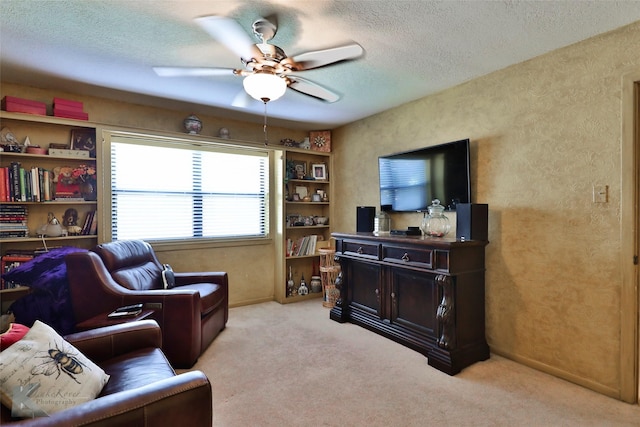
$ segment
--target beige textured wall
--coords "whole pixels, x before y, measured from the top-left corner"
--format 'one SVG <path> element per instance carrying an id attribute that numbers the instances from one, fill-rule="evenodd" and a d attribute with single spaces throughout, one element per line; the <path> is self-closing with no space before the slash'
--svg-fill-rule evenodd
<path id="1" fill-rule="evenodd" d="M 275 268 L 279 262 L 273 244 L 259 245 L 219 246 L 193 249 L 157 248 L 157 253 L 161 262 L 171 264 L 175 271 L 225 271 L 229 274 L 230 286 L 230 305 L 234 306 L 272 300 L 274 296 L 274 286 L 272 278 L 275 274 Z M 6 95 L 17 96 L 44 102 L 50 107 L 54 96 L 83 101 L 91 121 L 105 124 L 104 129 L 132 128 L 141 130 L 146 129 L 167 134 L 184 135 L 182 121 L 190 112 L 155 108 L 139 105 L 123 103 L 101 98 L 82 96 L 18 85 L 3 82 L 0 86 L 0 97 Z M 220 127 L 226 127 L 230 130 L 232 138 L 263 143 L 262 125 L 212 117 L 199 114 L 203 124 L 202 135 L 215 135 Z M 269 127 L 269 141 L 279 141 L 285 137 L 301 140 L 306 136 L 306 132 L 274 127 Z M 102 212 L 107 218 L 109 201 L 103 201 Z"/>
<path id="2" fill-rule="evenodd" d="M 473 202 L 489 203 L 490 218 L 486 265 L 486 309 L 487 339 L 493 351 L 504 354 L 617 397 L 620 389 L 620 215 L 621 95 L 623 74 L 640 69 L 640 22 L 627 27 L 542 56 L 349 125 L 334 131 L 334 171 L 338 217 L 332 222 L 337 231 L 354 231 L 356 205 L 379 206 L 377 156 L 468 137 L 472 140 Z M 392 229 L 421 224 L 417 214 L 397 214 L 392 217 Z M 609 204 L 592 204 L 593 184 L 609 185 Z"/>

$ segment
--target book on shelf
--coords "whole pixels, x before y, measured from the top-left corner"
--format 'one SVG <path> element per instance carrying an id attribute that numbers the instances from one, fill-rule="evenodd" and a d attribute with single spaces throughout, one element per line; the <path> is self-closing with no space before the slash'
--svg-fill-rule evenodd
<path id="1" fill-rule="evenodd" d="M 97 216 L 97 211 L 93 211 L 93 214 L 91 218 L 91 222 L 88 235 L 97 235 L 97 227 L 98 223 L 97 219 L 98 215 Z"/>
<path id="2" fill-rule="evenodd" d="M 9 201 L 8 187 L 6 184 L 8 180 L 8 167 L 0 167 L 0 201 L 5 202 Z"/>
<path id="3" fill-rule="evenodd" d="M 28 170 L 22 167 L 21 162 L 12 162 L 10 166 L 0 168 L 0 201 L 9 202 L 33 202 L 50 201 L 53 197 L 51 190 L 53 187 L 51 184 L 52 175 L 50 171 L 44 168 L 34 167 Z"/>
<path id="4" fill-rule="evenodd" d="M 35 257 L 32 255 L 3 255 L 0 260 L 0 270 L 2 275 L 21 265 L 22 263 L 27 262 L 33 259 Z M 2 279 L 0 279 L 0 289 L 11 289 L 19 287 L 24 285 L 19 283 Z"/>
<path id="5" fill-rule="evenodd" d="M 25 257 L 29 257 L 32 258 L 36 256 L 35 250 L 31 249 L 27 249 L 9 248 L 4 255 L 5 256 Z"/>
<path id="6" fill-rule="evenodd" d="M 314 255 L 316 251 L 316 248 L 318 239 L 318 235 L 309 235 L 298 238 L 294 241 L 291 239 L 287 239 L 286 257 L 292 257 Z"/>
<path id="7" fill-rule="evenodd" d="M 97 213 L 96 210 L 87 212 L 80 234 L 83 235 L 93 235 L 97 234 Z"/>

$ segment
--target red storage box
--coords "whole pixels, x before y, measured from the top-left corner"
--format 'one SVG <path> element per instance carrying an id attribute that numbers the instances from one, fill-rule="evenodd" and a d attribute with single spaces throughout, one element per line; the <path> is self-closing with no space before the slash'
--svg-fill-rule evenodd
<path id="1" fill-rule="evenodd" d="M 70 100 L 62 98 L 54 97 L 53 102 L 53 106 L 62 109 L 66 110 L 83 111 L 83 102 L 79 101 Z"/>
<path id="2" fill-rule="evenodd" d="M 2 109 L 9 112 L 16 112 L 42 115 L 46 115 L 46 104 L 41 102 L 10 96 L 5 96 L 2 100 L 1 105 Z"/>
<path id="3" fill-rule="evenodd" d="M 82 112 L 84 111 L 67 110 L 54 107 L 53 111 L 53 115 L 56 117 L 68 118 L 80 120 L 88 120 L 88 113 Z"/>

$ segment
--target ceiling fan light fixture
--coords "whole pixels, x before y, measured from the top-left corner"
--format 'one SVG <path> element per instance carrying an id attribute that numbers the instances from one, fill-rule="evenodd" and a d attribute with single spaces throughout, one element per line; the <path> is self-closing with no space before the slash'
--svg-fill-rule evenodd
<path id="1" fill-rule="evenodd" d="M 243 85 L 246 92 L 254 99 L 264 102 L 274 101 L 280 98 L 285 93 L 287 86 L 286 80 L 274 74 L 264 72 L 251 74 L 244 78 Z"/>

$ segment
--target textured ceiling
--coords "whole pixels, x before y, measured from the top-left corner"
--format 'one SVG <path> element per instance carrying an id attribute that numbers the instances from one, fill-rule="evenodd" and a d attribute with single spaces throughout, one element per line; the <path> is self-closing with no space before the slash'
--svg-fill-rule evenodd
<path id="1" fill-rule="evenodd" d="M 268 104 L 269 123 L 304 129 L 330 129 L 422 97 L 550 51 L 640 20 L 640 1 L 321 1 L 275 0 L 271 1 L 53 0 L 0 0 L 0 72 L 3 81 L 109 97 L 137 103 L 190 110 L 194 112 L 261 122 L 264 107 L 258 100 L 244 108 L 231 107 L 233 100 L 242 89 L 242 79 L 236 76 L 165 78 L 155 75 L 152 66 L 195 66 L 240 68 L 241 64 L 237 57 L 193 22 L 193 17 L 219 15 L 235 18 L 250 34 L 252 21 L 275 12 L 278 16 L 278 32 L 271 42 L 281 47 L 288 56 L 356 41 L 365 49 L 365 56 L 359 60 L 303 72 L 301 76 L 327 87 L 342 95 L 338 102 L 329 104 L 289 90 L 283 98 Z"/>

